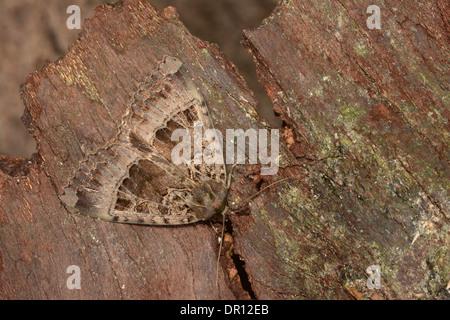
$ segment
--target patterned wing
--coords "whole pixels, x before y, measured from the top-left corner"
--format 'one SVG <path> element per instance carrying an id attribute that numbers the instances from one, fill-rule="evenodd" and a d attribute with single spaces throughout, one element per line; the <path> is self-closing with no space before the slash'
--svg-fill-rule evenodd
<path id="1" fill-rule="evenodd" d="M 212 123 L 205 103 L 180 61 L 172 57 L 165 57 L 158 70 L 144 81 L 134 95 L 134 100 L 124 117 L 117 136 L 103 148 L 85 157 L 61 198 L 66 206 L 73 207 L 83 214 L 104 220 L 125 223 L 155 225 L 175 225 L 186 224 L 208 219 L 223 210 L 227 194 L 226 185 L 226 167 L 222 164 L 207 165 L 194 163 L 175 165 L 171 160 L 172 149 L 178 142 L 171 141 L 173 132 L 178 129 L 183 129 L 193 137 L 194 124 L 201 123 L 204 129 L 212 128 Z"/>

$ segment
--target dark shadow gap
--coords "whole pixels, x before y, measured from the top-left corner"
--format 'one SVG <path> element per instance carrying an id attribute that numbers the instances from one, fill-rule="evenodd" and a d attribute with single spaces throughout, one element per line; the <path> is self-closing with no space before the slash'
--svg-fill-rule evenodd
<path id="1" fill-rule="evenodd" d="M 257 300 L 257 297 L 254 291 L 247 272 L 245 266 L 245 262 L 239 254 L 233 249 L 231 257 L 232 261 L 237 272 L 240 280 L 240 284 L 242 288 L 249 296 L 253 300 Z M 232 223 L 230 219 L 228 219 L 225 224 L 225 231 L 233 237 L 234 237 Z"/>

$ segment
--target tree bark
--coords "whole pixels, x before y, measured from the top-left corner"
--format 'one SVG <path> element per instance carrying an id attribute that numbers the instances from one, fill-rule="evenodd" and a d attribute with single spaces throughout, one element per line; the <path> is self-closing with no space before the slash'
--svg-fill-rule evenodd
<path id="1" fill-rule="evenodd" d="M 449 56 L 449 7 L 446 1 L 420 1 L 413 3 L 386 1 L 381 3 L 382 30 L 369 30 L 366 25 L 367 2 L 362 1 L 282 1 L 273 14 L 259 29 L 245 32 L 245 44 L 255 59 L 260 80 L 265 86 L 278 112 L 287 124 L 285 135 L 290 150 L 297 158 L 298 181 L 271 198 L 272 210 L 260 202 L 252 212 L 254 225 L 250 230 L 237 228 L 238 249 L 246 259 L 255 290 L 261 298 L 435 298 L 447 296 L 450 277 L 449 202 L 448 138 L 449 134 L 448 70 Z M 368 290 L 366 286 L 367 268 L 372 265 L 380 265 L 382 290 Z"/>
<path id="2" fill-rule="evenodd" d="M 234 172 L 228 203 L 235 210 L 229 215 L 217 286 L 215 269 L 218 250 L 218 232 L 207 223 L 175 228 L 121 225 L 99 221 L 67 212 L 58 199 L 83 156 L 101 146 L 113 136 L 138 84 L 153 71 L 164 55 L 176 56 L 192 74 L 206 101 L 216 127 L 222 131 L 229 128 L 269 128 L 255 113 L 255 99 L 231 62 L 213 45 L 193 37 L 179 20 L 173 7 L 159 13 L 145 1 L 128 1 L 114 5 L 105 5 L 97 9 L 96 16 L 85 24 L 82 34 L 66 56 L 29 77 L 21 90 L 26 108 L 23 120 L 37 142 L 39 153 L 30 160 L 0 158 L 0 298 L 5 299 L 286 299 L 373 299 L 442 298 L 449 294 L 446 287 L 450 280 L 448 189 L 448 79 L 449 7 L 444 1 L 405 3 L 384 2 L 382 6 L 382 30 L 367 30 L 366 4 L 360 1 L 282 1 L 273 14 L 259 29 L 245 32 L 244 44 L 255 59 L 259 76 L 284 123 L 279 174 L 275 176 L 259 176 L 259 166 L 238 166 Z M 381 290 L 369 290 L 366 285 L 368 266 L 377 265 L 381 268 Z M 69 290 L 66 285 L 70 265 L 80 266 L 82 290 Z M 285 178 L 290 180 L 271 185 Z"/>
<path id="3" fill-rule="evenodd" d="M 86 23 L 79 39 L 64 58 L 49 64 L 42 71 L 31 74 L 21 90 L 26 107 L 23 120 L 37 142 L 39 153 L 35 161 L 2 158 L 1 188 L 0 231 L 1 250 L 0 295 L 3 299 L 118 299 L 220 299 L 244 298 L 249 295 L 241 288 L 231 290 L 225 279 L 225 273 L 221 271 L 216 285 L 217 233 L 208 223 L 176 228 L 154 228 L 107 223 L 67 213 L 57 197 L 74 174 L 79 162 L 85 154 L 91 152 L 112 138 L 138 84 L 151 74 L 165 54 L 178 57 L 192 74 L 197 76 L 195 80 L 210 108 L 214 119 L 224 119 L 219 128 L 237 127 L 236 121 L 247 126 L 257 123 L 253 96 L 234 68 L 215 46 L 194 38 L 182 24 L 173 8 L 158 13 L 147 1 L 125 1 L 114 6 L 106 5 L 97 9 L 96 17 Z M 72 265 L 80 266 L 82 290 L 69 290 L 66 285 L 67 268 Z"/>

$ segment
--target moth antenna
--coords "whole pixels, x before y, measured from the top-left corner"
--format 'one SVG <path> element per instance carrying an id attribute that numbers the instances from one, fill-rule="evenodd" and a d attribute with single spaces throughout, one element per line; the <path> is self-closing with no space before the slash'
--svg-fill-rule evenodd
<path id="1" fill-rule="evenodd" d="M 262 189 L 256 193 L 242 201 L 240 202 L 243 203 L 244 203 L 252 199 L 260 194 L 266 190 L 278 184 L 286 181 L 290 179 L 291 179 L 291 177 L 287 177 L 287 178 L 282 179 L 272 183 Z M 231 208 L 231 211 L 235 211 L 240 208 L 240 205 L 239 205 L 234 208 Z"/>
<path id="2" fill-rule="evenodd" d="M 237 166 L 236 162 L 235 164 L 233 164 L 227 178 L 227 186 L 226 184 L 227 189 L 229 189 L 231 185 L 232 175 L 233 172 L 235 167 Z"/>

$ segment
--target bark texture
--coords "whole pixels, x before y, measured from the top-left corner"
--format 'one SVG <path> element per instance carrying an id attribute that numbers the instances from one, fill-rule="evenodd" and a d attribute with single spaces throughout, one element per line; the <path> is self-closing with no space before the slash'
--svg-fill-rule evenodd
<path id="1" fill-rule="evenodd" d="M 283 1 L 259 29 L 245 32 L 244 44 L 255 59 L 260 78 L 285 124 L 282 131 L 281 168 L 277 176 L 259 176 L 259 166 L 239 166 L 234 172 L 229 201 L 230 207 L 239 207 L 229 218 L 218 282 L 216 287 L 217 233 L 208 223 L 170 229 L 107 223 L 68 213 L 57 197 L 74 173 L 80 159 L 112 137 L 139 82 L 149 75 L 164 55 L 176 56 L 189 69 L 206 100 L 217 128 L 266 128 L 253 109 L 257 103 L 234 67 L 215 46 L 193 37 L 179 20 L 173 7 L 159 12 L 145 1 L 130 1 L 99 7 L 94 18 L 85 24 L 80 38 L 65 57 L 29 77 L 22 89 L 26 109 L 23 120 L 37 142 L 39 153 L 30 160 L 0 158 L 0 299 L 234 299 L 254 298 L 267 299 L 362 299 L 446 298 L 450 277 L 449 228 L 448 108 L 449 8 L 444 1 L 419 1 L 414 3 L 382 2 L 382 30 L 367 30 L 366 2 L 360 1 Z M 372 265 L 381 266 L 381 290 L 368 290 L 366 269 Z M 66 284 L 70 264 L 81 268 L 82 290 L 69 290 Z M 275 185 L 270 184 L 287 177 L 291 179 Z M 242 201 L 259 190 L 258 194 L 249 201 Z"/>
<path id="2" fill-rule="evenodd" d="M 245 291 L 233 293 L 225 283 L 224 271 L 219 273 L 219 286 L 216 285 L 217 234 L 207 223 L 181 228 L 152 228 L 111 224 L 76 215 L 69 215 L 57 197 L 84 155 L 99 147 L 112 137 L 139 83 L 153 72 L 165 54 L 179 58 L 191 74 L 199 75 L 195 79 L 211 109 L 214 119 L 226 119 L 215 123 L 219 127 L 238 127 L 233 121 L 250 125 L 256 118 L 254 99 L 242 79 L 216 47 L 193 37 L 181 23 L 173 7 L 158 13 L 147 1 L 127 1 L 115 5 L 98 7 L 95 18 L 85 24 L 80 38 L 65 57 L 29 77 L 21 90 L 26 107 L 23 120 L 37 142 L 39 154 L 34 161 L 6 158 L 2 159 L 1 190 L 1 251 L 0 294 L 3 299 L 24 298 L 42 298 L 61 299 L 74 298 L 197 299 L 230 298 L 245 296 Z M 68 290 L 66 286 L 67 268 L 75 264 L 81 268 L 82 290 Z M 242 117 L 235 117 L 238 111 Z"/>
<path id="3" fill-rule="evenodd" d="M 255 291 L 265 298 L 435 298 L 448 295 L 446 287 L 450 279 L 449 202 L 449 85 L 449 7 L 446 1 L 420 1 L 413 3 L 393 1 L 381 1 L 382 30 L 369 30 L 366 25 L 367 2 L 363 1 L 282 1 L 270 18 L 259 29 L 246 32 L 245 43 L 257 63 L 260 80 L 264 83 L 277 111 L 287 124 L 286 141 L 298 160 L 298 184 L 292 184 L 270 199 L 273 209 L 262 203 L 251 213 L 255 224 L 248 230 L 238 228 L 241 253 L 247 259 Z M 366 268 L 372 265 L 381 266 L 382 290 L 369 292 L 366 287 Z"/>

